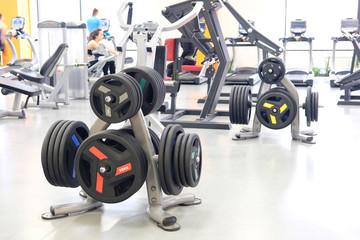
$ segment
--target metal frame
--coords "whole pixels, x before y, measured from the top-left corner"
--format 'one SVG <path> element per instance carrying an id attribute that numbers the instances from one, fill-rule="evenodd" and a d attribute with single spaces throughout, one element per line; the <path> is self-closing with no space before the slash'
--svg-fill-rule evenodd
<path id="1" fill-rule="evenodd" d="M 231 129 L 231 123 L 211 122 L 216 116 L 228 116 L 229 112 L 216 111 L 216 107 L 219 102 L 219 99 L 231 61 L 228 52 L 227 47 L 216 12 L 222 7 L 219 0 L 210 1 L 204 0 L 197 0 L 196 2 L 203 2 L 203 7 L 198 17 L 205 19 L 211 38 L 212 45 L 204 40 L 205 38 L 202 32 L 193 30 L 197 28 L 198 22 L 197 18 L 180 28 L 178 30 L 194 44 L 206 57 L 206 59 L 217 58 L 220 62 L 210 87 L 202 110 L 179 110 L 171 116 L 167 117 L 162 120 L 163 125 L 176 123 L 189 128 L 201 128 L 224 129 Z M 223 3 L 230 12 L 249 34 L 249 42 L 259 47 L 276 56 L 283 50 L 260 33 L 241 16 L 226 0 L 222 0 Z M 188 1 L 170 6 L 163 10 L 163 14 L 171 23 L 181 19 L 182 14 L 189 12 L 192 8 L 192 2 Z M 185 115 L 201 115 L 194 121 L 183 121 L 179 118 Z"/>
<path id="2" fill-rule="evenodd" d="M 293 83 L 285 76 L 281 81 L 279 85 L 285 88 L 294 99 L 296 103 L 297 108 L 297 112 L 295 118 L 291 124 L 291 134 L 293 139 L 303 142 L 313 144 L 313 136 L 316 135 L 313 130 L 300 131 L 300 125 L 299 108 L 303 106 L 299 102 L 299 96 L 297 91 Z M 251 138 L 256 138 L 259 136 L 261 129 L 261 124 L 255 113 L 252 128 L 244 127 L 240 132 L 235 134 L 235 136 L 231 139 L 236 140 L 243 140 Z M 258 99 L 266 92 L 271 89 L 271 85 L 261 81 L 261 83 L 258 94 Z M 252 106 L 256 106 L 255 104 Z"/>
<path id="3" fill-rule="evenodd" d="M 339 84 L 341 90 L 344 90 L 344 95 L 340 96 L 341 97 L 339 98 L 344 100 L 339 100 L 337 104 L 340 105 L 360 105 L 360 96 L 355 96 L 350 93 L 354 91 L 360 90 L 360 70 L 353 72 L 355 63 L 355 60 L 356 56 L 359 60 L 360 54 L 360 49 L 359 42 L 360 36 L 357 34 L 351 34 L 348 32 L 344 31 L 344 36 L 349 39 L 352 43 L 354 48 L 354 53 L 353 55 L 351 69 L 350 68 L 351 74 L 346 76 L 340 80 L 337 84 Z"/>
<path id="4" fill-rule="evenodd" d="M 180 229 L 180 226 L 177 222 L 177 217 L 166 212 L 167 209 L 175 206 L 182 205 L 186 206 L 200 204 L 201 200 L 197 198 L 192 194 L 185 194 L 177 196 L 170 196 L 165 198 L 162 194 L 157 165 L 158 155 L 155 154 L 149 133 L 146 121 L 141 110 L 133 117 L 130 120 L 134 133 L 135 137 L 145 151 L 148 164 L 148 171 L 146 181 L 149 207 L 148 205 L 147 213 L 152 220 L 156 222 L 159 227 L 168 231 L 175 231 Z M 50 208 L 50 213 L 45 213 L 42 215 L 43 219 L 55 219 L 60 217 L 64 217 L 72 215 L 76 213 L 82 213 L 96 209 L 102 206 L 102 203 L 91 198 L 92 197 L 87 196 L 87 200 L 76 203 L 64 204 L 52 206 Z M 111 123 L 107 123 L 99 119 L 97 119 L 90 129 L 90 136 L 96 133 L 107 129 Z M 80 196 L 86 196 L 83 192 Z"/>

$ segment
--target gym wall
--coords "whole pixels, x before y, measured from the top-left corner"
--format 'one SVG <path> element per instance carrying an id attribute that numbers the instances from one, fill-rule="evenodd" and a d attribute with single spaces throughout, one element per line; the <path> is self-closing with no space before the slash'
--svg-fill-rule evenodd
<path id="1" fill-rule="evenodd" d="M 1 7 L 0 12 L 5 16 L 5 22 L 9 30 L 11 27 L 11 21 L 13 17 L 20 16 L 25 18 L 25 23 L 24 32 L 31 34 L 31 23 L 29 7 L 29 0 L 0 0 L 0 5 Z M 18 58 L 31 58 L 32 56 L 31 47 L 27 40 L 22 40 L 11 38 L 17 52 Z M 5 51 L 3 55 L 4 59 L 3 60 L 3 65 L 5 65 L 11 61 L 12 55 L 10 48 L 6 41 L 6 47 Z"/>

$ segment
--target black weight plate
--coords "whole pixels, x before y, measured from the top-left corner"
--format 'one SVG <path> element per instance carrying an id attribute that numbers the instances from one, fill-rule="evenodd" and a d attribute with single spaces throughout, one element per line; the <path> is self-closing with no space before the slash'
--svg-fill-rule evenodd
<path id="1" fill-rule="evenodd" d="M 246 102 L 247 102 L 246 98 L 247 90 L 246 86 L 242 86 L 242 89 L 240 98 L 241 100 L 240 99 L 241 109 L 241 116 L 240 118 L 241 124 L 247 124 L 246 117 L 247 119 L 247 106 Z"/>
<path id="2" fill-rule="evenodd" d="M 286 90 L 280 89 L 271 89 L 271 90 L 262 95 L 259 99 L 256 106 L 256 114 L 260 122 L 265 126 L 272 129 L 281 129 L 291 124 L 295 117 L 296 117 L 297 111 L 296 101 L 293 98 Z"/>
<path id="3" fill-rule="evenodd" d="M 147 162 L 145 153 L 140 145 L 135 138 L 126 133 L 122 133 L 117 130 L 105 130 L 91 136 L 86 139 L 80 146 L 76 154 L 75 161 L 75 167 L 76 177 L 84 191 L 93 198 L 99 201 L 107 203 L 115 203 L 123 201 L 127 199 L 139 190 L 145 181 L 147 173 Z"/>
<path id="4" fill-rule="evenodd" d="M 245 98 L 244 103 L 244 123 L 242 124 L 248 124 L 251 117 L 252 101 L 251 88 L 248 86 L 244 87 L 246 88 L 244 98 Z"/>
<path id="5" fill-rule="evenodd" d="M 55 127 L 55 128 L 50 138 L 49 143 L 47 158 L 48 158 L 48 167 L 50 175 L 51 178 L 55 185 L 56 186 L 60 186 L 60 183 L 56 177 L 55 172 L 55 168 L 53 158 L 54 158 L 54 154 L 55 142 L 59 131 L 63 125 L 67 122 L 69 121 L 65 120 L 61 122 Z"/>
<path id="6" fill-rule="evenodd" d="M 91 107 L 95 114 L 102 120 L 106 122 L 113 123 L 117 123 L 133 117 L 138 111 L 139 102 L 142 102 L 142 95 L 137 94 L 139 86 L 135 85 L 122 73 L 107 75 L 101 78 L 95 82 L 90 92 L 90 99 Z"/>
<path id="7" fill-rule="evenodd" d="M 150 114 L 153 110 L 157 110 L 159 106 L 159 102 L 163 102 L 165 95 L 157 77 L 155 77 L 156 72 L 158 74 L 154 69 L 147 67 L 141 66 L 143 67 L 134 67 L 123 70 L 125 73 L 133 77 L 139 83 L 143 93 L 143 101 L 141 109 L 142 109 L 144 115 Z"/>
<path id="8" fill-rule="evenodd" d="M 179 159 L 179 170 L 180 180 L 181 184 L 185 187 L 189 187 L 189 186 L 186 180 L 185 170 L 186 152 L 185 154 L 186 148 L 186 144 L 191 134 L 190 133 L 186 133 L 183 137 L 181 143 L 180 142 Z"/>
<path id="9" fill-rule="evenodd" d="M 151 141 L 154 147 L 155 154 L 158 154 L 159 152 L 160 139 L 156 133 L 150 128 L 148 128 Z M 126 126 L 126 127 L 119 129 L 119 131 L 123 131 L 135 137 L 133 130 L 131 126 Z"/>
<path id="10" fill-rule="evenodd" d="M 121 72 L 119 74 L 124 77 L 124 78 L 128 80 L 128 81 L 131 85 L 132 89 L 135 90 L 137 96 L 142 96 L 142 91 L 140 87 L 139 89 L 139 85 L 137 81 L 132 77 L 131 76 Z M 135 115 L 137 111 L 141 108 L 142 104 L 142 101 L 138 101 L 136 107 L 135 106 L 134 110 L 138 110 L 132 114 L 130 115 Z M 137 99 L 138 99 L 138 97 L 134 97 Z"/>
<path id="11" fill-rule="evenodd" d="M 235 101 L 235 93 L 234 95 L 236 87 L 237 86 L 232 86 L 231 89 L 230 93 L 229 108 L 229 113 L 230 121 L 231 123 L 235 123 L 234 113 L 235 113 L 234 109 Z"/>
<path id="12" fill-rule="evenodd" d="M 157 81 L 158 95 L 157 101 L 155 105 L 154 110 L 156 110 L 160 108 L 163 103 L 164 102 L 166 93 L 166 89 L 163 77 L 155 70 L 151 71 L 151 73 Z"/>
<path id="13" fill-rule="evenodd" d="M 179 160 L 180 158 L 180 147 L 182 142 L 183 136 L 184 138 L 185 133 L 180 133 L 182 134 L 179 134 L 176 140 L 175 146 L 174 149 L 173 159 L 174 159 L 173 165 L 174 169 L 174 179 L 176 184 L 180 186 L 182 186 L 180 178 Z"/>
<path id="14" fill-rule="evenodd" d="M 315 94 L 313 91 L 311 94 L 311 112 L 312 116 L 311 117 L 311 121 L 314 122 L 315 120 L 315 114 L 314 116 L 315 108 L 315 104 L 314 106 L 315 102 Z"/>
<path id="15" fill-rule="evenodd" d="M 51 177 L 50 174 L 48 166 L 48 152 L 50 139 L 53 132 L 56 127 L 62 120 L 60 120 L 55 122 L 50 126 L 50 127 L 46 134 L 42 145 L 41 154 L 41 161 L 44 174 L 48 182 L 52 185 L 56 186 Z"/>
<path id="16" fill-rule="evenodd" d="M 59 186 L 65 186 L 65 184 L 61 176 L 60 171 L 59 155 L 60 143 L 63 137 L 64 133 L 67 128 L 73 121 L 68 121 L 64 123 L 61 128 L 60 128 L 54 143 L 53 158 L 53 165 L 55 176 L 59 184 Z"/>
<path id="17" fill-rule="evenodd" d="M 285 66 L 281 59 L 272 57 L 271 58 L 267 58 L 263 60 L 260 64 L 258 68 L 258 72 L 260 79 L 266 83 L 271 84 L 276 84 L 278 83 L 282 80 L 285 75 L 286 71 Z"/>
<path id="18" fill-rule="evenodd" d="M 75 168 L 74 164 L 75 158 L 76 153 L 81 144 L 89 135 L 89 130 L 86 124 L 81 121 L 74 121 L 67 127 L 63 135 L 62 139 L 60 143 L 59 154 L 59 168 L 61 177 L 64 183 L 64 186 L 74 188 L 79 186 L 78 182 L 75 175 Z"/>
<path id="19" fill-rule="evenodd" d="M 165 194 L 170 195 L 170 193 L 167 188 L 165 181 L 164 171 L 165 153 L 166 140 L 168 135 L 169 130 L 175 125 L 172 124 L 168 124 L 164 129 L 161 136 L 160 141 L 159 151 L 158 158 L 158 170 L 159 180 L 162 188 Z"/>
<path id="20" fill-rule="evenodd" d="M 164 160 L 164 169 L 165 183 L 170 194 L 173 195 L 179 195 L 183 189 L 181 185 L 179 185 L 176 183 L 174 175 L 175 175 L 174 170 L 174 160 L 173 158 L 175 145 L 179 134 L 184 133 L 184 131 L 181 125 L 176 124 L 170 129 L 166 140 Z"/>
<path id="21" fill-rule="evenodd" d="M 307 126 L 310 126 L 311 124 L 311 113 L 312 115 L 311 108 L 311 95 L 312 97 L 311 87 L 308 87 L 307 90 L 307 94 L 305 104 L 305 113 L 307 122 Z"/>
<path id="22" fill-rule="evenodd" d="M 201 174 L 202 158 L 202 152 L 200 140 L 199 136 L 196 134 L 191 134 L 188 139 L 186 143 L 185 158 L 185 171 L 186 181 L 190 187 L 195 187 L 198 185 L 200 178 Z"/>
<path id="23" fill-rule="evenodd" d="M 242 107 L 241 98 L 243 90 L 242 86 L 239 86 L 239 87 L 236 94 L 237 98 L 236 96 L 236 109 L 237 113 L 236 120 L 238 124 L 242 124 L 241 123 Z"/>
<path id="24" fill-rule="evenodd" d="M 317 92 L 315 92 L 315 95 L 314 100 L 315 98 L 314 105 L 314 119 L 317 123 L 318 119 L 318 112 L 319 104 L 318 106 L 319 102 L 319 93 Z"/>

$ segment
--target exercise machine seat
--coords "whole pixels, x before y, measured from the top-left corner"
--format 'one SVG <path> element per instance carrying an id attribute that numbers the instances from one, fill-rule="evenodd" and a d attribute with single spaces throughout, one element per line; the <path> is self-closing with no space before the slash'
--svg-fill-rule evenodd
<path id="1" fill-rule="evenodd" d="M 167 55 L 166 60 L 169 61 L 174 61 L 175 55 L 175 38 L 169 38 L 171 39 L 166 39 L 164 45 L 166 46 L 167 50 Z"/>
<path id="2" fill-rule="evenodd" d="M 50 78 L 53 76 L 56 70 L 57 66 L 60 62 L 61 61 L 64 54 L 68 47 L 68 45 L 64 43 L 59 45 L 59 46 L 56 50 L 44 63 L 41 68 L 39 73 L 33 70 L 24 68 L 11 70 L 10 73 L 16 76 L 20 79 L 23 79 L 39 83 L 43 83 L 45 79 Z"/>
<path id="3" fill-rule="evenodd" d="M 181 68 L 182 71 L 187 71 L 196 72 L 200 72 L 202 70 L 203 66 L 197 65 L 183 65 Z"/>
<path id="4" fill-rule="evenodd" d="M 10 90 L 13 91 L 30 96 L 30 97 L 34 96 L 38 96 L 41 92 L 41 90 L 35 87 L 31 86 L 29 86 L 21 82 L 17 81 L 15 81 L 1 77 L 0 78 L 0 87 L 2 87 Z"/>

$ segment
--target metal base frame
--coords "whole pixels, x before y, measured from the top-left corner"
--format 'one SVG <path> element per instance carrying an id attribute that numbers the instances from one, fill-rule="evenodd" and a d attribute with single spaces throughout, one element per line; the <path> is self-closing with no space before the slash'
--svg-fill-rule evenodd
<path id="1" fill-rule="evenodd" d="M 15 97 L 14 99 L 13 106 L 12 110 L 0 110 L 0 118 L 10 116 L 8 117 L 12 117 L 25 118 L 26 117 L 25 112 L 23 109 L 20 109 L 21 94 L 19 93 L 15 93 Z"/>
<path id="2" fill-rule="evenodd" d="M 314 144 L 313 140 L 313 136 L 316 136 L 315 132 L 311 130 L 305 131 L 300 132 L 300 125 L 299 108 L 301 107 L 299 103 L 299 98 L 298 93 L 293 83 L 285 76 L 281 81 L 280 85 L 284 87 L 294 99 L 298 107 L 297 112 L 295 118 L 291 124 L 291 134 L 293 139 L 300 141 L 305 143 Z M 244 127 L 240 132 L 235 134 L 232 139 L 235 140 L 243 140 L 251 138 L 257 138 L 260 134 L 261 128 L 261 124 L 255 113 L 252 128 Z M 259 98 L 271 88 L 271 85 L 264 82 L 262 82 L 258 94 Z"/>
<path id="3" fill-rule="evenodd" d="M 177 222 L 177 217 L 166 212 L 167 209 L 172 207 L 181 205 L 184 206 L 196 205 L 201 203 L 201 200 L 197 198 L 192 194 L 185 194 L 177 196 L 170 196 L 163 198 L 159 177 L 157 165 L 158 157 L 155 153 L 151 140 L 146 120 L 141 110 L 129 120 L 133 128 L 135 137 L 145 151 L 148 162 L 148 171 L 146 181 L 147 190 L 149 207 L 148 205 L 147 213 L 151 219 L 157 223 L 157 226 L 167 231 L 174 231 L 179 230 L 181 226 Z M 80 195 L 84 200 L 78 203 L 64 204 L 52 206 L 50 208 L 50 213 L 46 213 L 42 215 L 42 219 L 54 219 L 84 213 L 98 208 L 102 206 L 102 203 L 91 198 L 82 191 L 81 190 Z M 90 135 L 107 129 L 111 124 L 98 119 L 97 119 L 90 129 Z M 160 123 L 154 117 L 150 117 L 150 122 L 156 125 Z M 159 130 L 160 126 L 156 126 Z"/>

